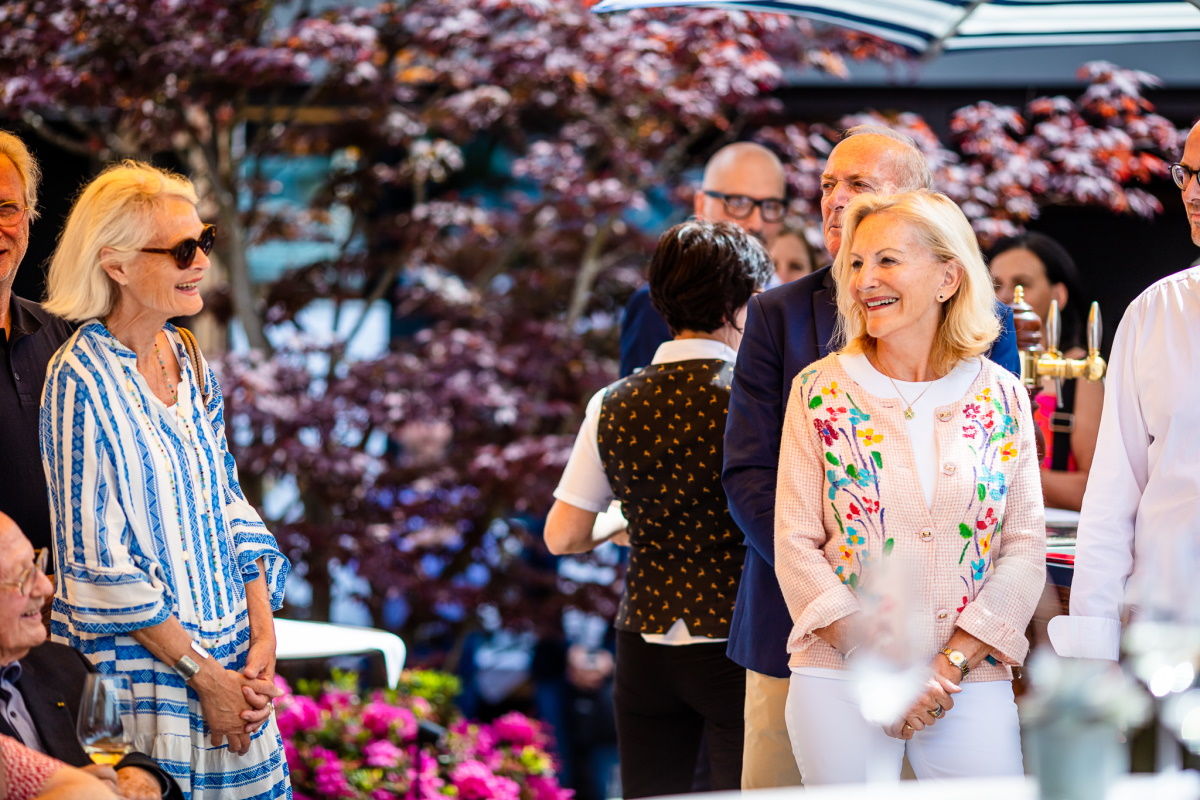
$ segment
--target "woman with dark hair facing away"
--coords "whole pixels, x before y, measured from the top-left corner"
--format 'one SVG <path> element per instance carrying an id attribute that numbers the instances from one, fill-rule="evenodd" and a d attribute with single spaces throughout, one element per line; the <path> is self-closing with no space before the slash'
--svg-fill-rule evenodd
<path id="1" fill-rule="evenodd" d="M 648 273 L 651 301 L 669 325 L 675 338 L 659 346 L 651 365 L 602 389 L 592 398 L 544 528 L 547 547 L 558 554 L 586 552 L 600 543 L 592 535 L 594 519 L 615 498 L 622 502 L 631 550 L 624 591 L 617 614 L 615 701 L 622 788 L 626 798 L 689 792 L 703 736 L 707 745 L 713 790 L 739 790 L 743 743 L 744 670 L 726 658 L 725 645 L 744 556 L 743 536 L 730 516 L 720 478 L 725 420 L 736 351 L 741 339 L 747 302 L 772 273 L 772 262 L 762 245 L 735 225 L 692 220 L 671 228 L 660 239 Z"/>
<path id="2" fill-rule="evenodd" d="M 1046 450 L 1041 466 L 1043 494 L 1047 506 L 1079 511 L 1094 453 L 1103 399 L 1103 384 L 1081 380 L 1063 381 L 1062 397 L 1057 397 L 1053 380 L 1044 379 L 1040 391 L 1035 398 L 1034 419 L 1043 432 Z M 998 299 L 1011 304 L 1016 285 L 1024 286 L 1025 300 L 1045 322 L 1052 300 L 1058 300 L 1062 337 L 1059 348 L 1069 358 L 1082 358 L 1087 354 L 1082 346 L 1083 323 L 1081 290 L 1078 271 L 1072 257 L 1058 242 L 1044 234 L 1030 232 L 1001 240 L 990 249 L 988 260 Z"/>

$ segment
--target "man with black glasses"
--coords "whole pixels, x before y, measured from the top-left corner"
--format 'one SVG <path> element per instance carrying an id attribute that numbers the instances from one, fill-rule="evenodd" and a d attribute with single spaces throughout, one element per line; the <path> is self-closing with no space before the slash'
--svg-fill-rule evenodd
<path id="1" fill-rule="evenodd" d="M 700 189 L 694 195 L 693 206 L 695 217 L 702 220 L 732 222 L 756 237 L 769 249 L 780 231 L 787 210 L 786 185 L 783 166 L 775 154 L 763 146 L 749 142 L 739 142 L 722 147 L 707 161 Z M 621 377 L 650 363 L 658 346 L 673 337 L 666 324 L 651 304 L 648 287 L 641 287 L 630 299 L 622 316 L 620 340 Z"/>
<path id="2" fill-rule="evenodd" d="M 50 547 L 51 539 L 48 501 L 39 448 L 38 434 L 40 398 L 49 359 L 71 333 L 71 325 L 46 313 L 38 304 L 12 294 L 13 281 L 27 249 L 31 222 L 37 215 L 37 199 L 40 177 L 38 164 L 23 142 L 12 134 L 0 130 L 0 331 L 0 440 L 4 446 L 4 457 L 0 459 L 0 511 L 10 515 L 38 548 Z"/>
<path id="3" fill-rule="evenodd" d="M 1118 659 L 1123 614 L 1161 616 L 1184 623 L 1194 622 L 1195 598 L 1197 503 L 1200 499 L 1200 457 L 1195 442 L 1200 422 L 1200 282 L 1200 266 L 1195 266 L 1155 282 L 1128 306 L 1115 335 L 1105 382 L 1105 395 L 1094 460 L 1082 504 L 1069 615 L 1050 622 L 1050 639 L 1060 656 Z M 1180 192 L 1194 245 L 1200 245 L 1200 125 L 1199 121 L 1190 129 L 1180 161 L 1171 166 L 1171 175 Z"/>

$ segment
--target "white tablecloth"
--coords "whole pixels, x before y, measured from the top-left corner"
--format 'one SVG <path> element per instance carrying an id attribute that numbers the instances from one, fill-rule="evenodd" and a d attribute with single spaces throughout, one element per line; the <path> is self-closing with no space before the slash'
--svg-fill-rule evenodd
<path id="1" fill-rule="evenodd" d="M 747 792 L 724 792 L 703 794 L 703 800 L 1039 800 L 1035 778 L 1020 778 L 926 781 L 902 781 L 892 785 L 853 785 L 807 789 L 795 788 L 754 790 Z M 1200 795 L 1200 779 L 1194 771 L 1169 775 L 1148 775 L 1126 776 L 1106 797 L 1094 800 L 1196 800 Z"/>

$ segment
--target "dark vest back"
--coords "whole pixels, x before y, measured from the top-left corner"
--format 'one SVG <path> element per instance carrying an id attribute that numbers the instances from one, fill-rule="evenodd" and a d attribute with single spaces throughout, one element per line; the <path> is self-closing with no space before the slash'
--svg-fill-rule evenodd
<path id="1" fill-rule="evenodd" d="M 653 365 L 613 384 L 605 396 L 599 417 L 598 438 L 601 459 L 610 484 L 629 524 L 631 551 L 625 587 L 616 619 L 616 628 L 641 633 L 665 633 L 676 619 L 684 620 L 692 636 L 727 637 L 745 550 L 743 536 L 730 516 L 721 481 L 723 437 L 734 364 L 717 359 L 698 359 Z"/>

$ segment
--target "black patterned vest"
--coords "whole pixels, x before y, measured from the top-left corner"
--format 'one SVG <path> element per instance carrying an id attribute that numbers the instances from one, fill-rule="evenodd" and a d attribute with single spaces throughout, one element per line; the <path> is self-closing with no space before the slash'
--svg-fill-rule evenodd
<path id="1" fill-rule="evenodd" d="M 697 359 L 652 365 L 612 385 L 605 396 L 599 416 L 598 440 L 601 459 L 615 498 L 621 501 L 631 540 L 631 554 L 616 623 L 618 629 L 642 633 L 665 633 L 676 619 L 683 619 L 692 635 L 720 638 L 727 637 L 744 556 L 744 537 L 731 518 L 721 480 L 723 440 L 733 365 L 720 359 Z"/>

